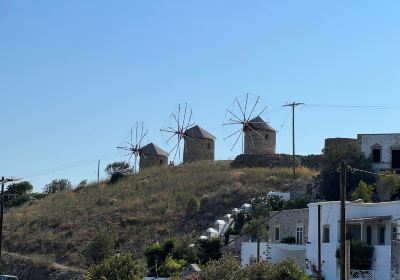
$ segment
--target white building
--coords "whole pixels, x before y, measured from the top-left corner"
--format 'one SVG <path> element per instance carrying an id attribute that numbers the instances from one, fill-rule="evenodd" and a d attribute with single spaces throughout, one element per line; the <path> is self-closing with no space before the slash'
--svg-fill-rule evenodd
<path id="1" fill-rule="evenodd" d="M 372 158 L 373 166 L 376 171 L 391 169 L 400 169 L 400 133 L 395 133 L 391 134 L 358 134 L 358 142 L 360 146 L 362 153 L 368 158 Z"/>
<path id="2" fill-rule="evenodd" d="M 309 203 L 306 232 L 302 232 L 305 223 L 303 218 L 296 222 L 290 221 L 286 223 L 283 218 L 279 223 L 279 218 L 270 225 L 270 243 L 261 244 L 261 259 L 275 263 L 287 258 L 292 258 L 302 265 L 308 260 L 315 264 L 318 260 L 318 205 L 321 205 L 321 228 L 322 242 L 321 246 L 323 265 L 322 270 L 326 280 L 338 280 L 340 273 L 339 263 L 336 257 L 336 253 L 340 245 L 340 202 Z M 360 240 L 374 247 L 373 265 L 370 271 L 364 271 L 365 278 L 354 277 L 350 280 L 388 279 L 400 279 L 400 201 L 379 203 L 346 203 L 346 212 L 347 235 L 353 240 Z M 256 256 L 257 248 L 257 243 L 244 243 L 242 247 L 242 265 L 249 265 Z M 284 244 L 279 240 L 289 236 L 283 236 L 289 231 L 291 236 L 294 230 L 296 233 L 295 240 L 297 244 L 292 245 Z M 293 212 L 291 216 L 289 211 L 282 214 L 287 217 L 300 216 L 298 210 L 288 210 Z M 358 273 L 354 269 L 351 273 Z"/>

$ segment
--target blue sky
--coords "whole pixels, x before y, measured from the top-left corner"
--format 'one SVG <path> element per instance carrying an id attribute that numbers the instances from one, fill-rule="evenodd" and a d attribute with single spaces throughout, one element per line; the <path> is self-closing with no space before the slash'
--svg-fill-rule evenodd
<path id="1" fill-rule="evenodd" d="M 400 106 L 400 2 L 396 1 L 231 1 L 171 1 L 35 0 L 0 0 L 0 92 L 1 102 L 0 173 L 9 176 L 20 176 L 32 181 L 37 191 L 54 178 L 68 178 L 75 184 L 84 179 L 95 180 L 98 157 L 102 159 L 102 170 L 108 162 L 120 160 L 116 147 L 136 121 L 143 121 L 150 132 L 148 139 L 164 147 L 159 130 L 178 103 L 187 102 L 192 106 L 196 122 L 217 136 L 217 159 L 233 158 L 238 151 L 231 152 L 228 144 L 223 141 L 222 123 L 225 117 L 225 109 L 231 105 L 234 98 L 248 92 L 262 97 L 263 101 L 272 110 L 264 116 L 278 131 L 277 152 L 291 153 L 291 132 L 287 109 L 279 109 L 285 102 L 294 100 L 312 104 L 330 104 Z M 399 132 L 398 117 L 400 110 L 340 109 L 307 106 L 297 111 L 297 150 L 300 154 L 319 153 L 326 137 L 355 137 L 357 133 Z"/>

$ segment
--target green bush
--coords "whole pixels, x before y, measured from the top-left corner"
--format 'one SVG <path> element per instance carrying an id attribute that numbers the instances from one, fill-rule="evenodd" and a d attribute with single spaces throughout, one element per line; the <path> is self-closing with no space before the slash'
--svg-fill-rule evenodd
<path id="1" fill-rule="evenodd" d="M 94 263 L 97 264 L 101 262 L 108 257 L 112 256 L 114 253 L 115 245 L 114 241 L 107 233 L 101 232 L 92 240 L 87 249 L 87 255 L 90 260 Z"/>
<path id="2" fill-rule="evenodd" d="M 296 238 L 291 236 L 292 237 L 287 237 L 282 239 L 281 242 L 281 243 L 286 244 L 296 244 Z"/>
<path id="3" fill-rule="evenodd" d="M 374 247 L 367 244 L 362 241 L 356 240 L 352 240 L 350 244 L 350 257 L 351 261 L 350 263 L 351 269 L 360 270 L 371 270 L 373 262 Z M 339 248 L 336 252 L 336 257 L 340 263 L 340 250 Z"/>
<path id="4" fill-rule="evenodd" d="M 142 280 L 144 276 L 145 269 L 143 264 L 133 259 L 132 255 L 126 255 L 124 256 L 113 256 L 106 259 L 101 263 L 89 269 L 86 279 L 87 280 Z"/>
<path id="5" fill-rule="evenodd" d="M 187 204 L 187 213 L 189 216 L 193 216 L 197 214 L 200 210 L 201 206 L 200 200 L 196 197 L 192 197 Z"/>
<path id="6" fill-rule="evenodd" d="M 373 185 L 369 185 L 363 181 L 360 181 L 359 185 L 358 186 L 352 194 L 352 199 L 355 200 L 362 199 L 363 201 L 364 202 L 369 203 L 367 202 L 372 202 L 372 199 L 375 186 Z"/>

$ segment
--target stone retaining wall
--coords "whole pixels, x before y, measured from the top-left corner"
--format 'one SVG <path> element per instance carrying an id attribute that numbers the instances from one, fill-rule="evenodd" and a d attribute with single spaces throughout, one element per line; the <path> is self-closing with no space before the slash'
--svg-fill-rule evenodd
<path id="1" fill-rule="evenodd" d="M 232 166 L 237 168 L 250 167 L 271 167 L 269 168 L 278 167 L 292 167 L 293 163 L 292 155 L 282 154 L 241 154 L 232 162 Z M 297 166 L 301 166 L 315 169 L 319 169 L 321 165 L 322 161 L 322 155 L 310 155 L 306 156 L 296 156 L 296 162 Z"/>

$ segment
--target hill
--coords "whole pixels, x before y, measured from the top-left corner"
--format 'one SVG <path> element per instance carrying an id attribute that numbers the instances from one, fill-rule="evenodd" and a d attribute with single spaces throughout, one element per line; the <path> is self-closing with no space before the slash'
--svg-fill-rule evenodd
<path id="1" fill-rule="evenodd" d="M 309 184 L 316 171 L 304 168 L 298 170 L 299 179 L 294 183 L 291 179 L 291 168 L 250 168 L 232 169 L 229 162 L 202 162 L 163 169 L 150 169 L 125 178 L 113 185 L 103 182 L 99 185 L 93 184 L 82 189 L 66 193 L 57 193 L 35 203 L 10 210 L 5 217 L 5 240 L 4 245 L 6 250 L 24 255 L 40 255 L 49 260 L 74 267 L 86 267 L 85 250 L 92 239 L 101 230 L 109 234 L 116 240 L 116 249 L 134 252 L 139 257 L 147 245 L 171 236 L 180 238 L 196 236 L 212 225 L 215 220 L 258 195 L 274 190 L 288 190 L 292 188 Z M 197 215 L 191 216 L 186 214 L 186 206 L 191 197 L 197 197 L 201 202 L 201 209 Z"/>

